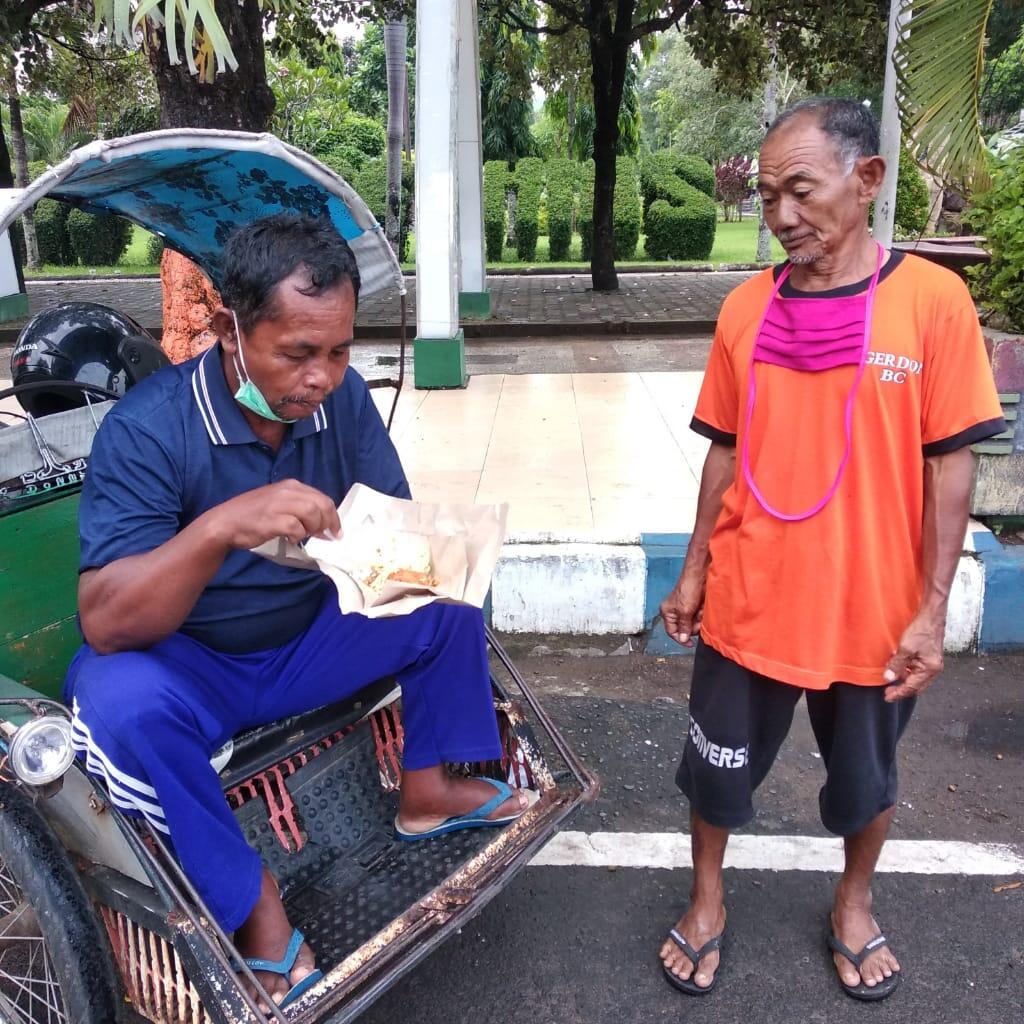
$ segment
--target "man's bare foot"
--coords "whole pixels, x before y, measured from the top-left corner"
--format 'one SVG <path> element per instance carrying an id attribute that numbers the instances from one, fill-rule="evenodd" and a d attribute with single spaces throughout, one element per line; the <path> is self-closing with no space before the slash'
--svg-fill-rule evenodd
<path id="1" fill-rule="evenodd" d="M 401 795 L 398 812 L 398 821 L 402 829 L 411 832 L 428 831 L 451 817 L 468 814 L 494 797 L 497 791 L 493 785 L 481 779 L 457 777 L 450 774 L 443 765 L 430 768 L 403 772 Z M 512 795 L 488 815 L 489 820 L 517 816 L 529 806 L 529 797 L 522 790 L 515 790 Z"/>
<path id="2" fill-rule="evenodd" d="M 694 900 L 674 929 L 682 935 L 694 950 L 700 950 L 707 942 L 723 933 L 726 925 L 726 912 L 720 895 L 717 899 L 705 901 Z M 696 968 L 690 958 L 670 936 L 665 941 L 659 952 L 663 964 L 672 974 L 684 981 L 692 980 L 699 988 L 707 988 L 711 985 L 720 962 L 720 951 L 716 949 L 707 953 Z"/>
<path id="3" fill-rule="evenodd" d="M 831 915 L 832 931 L 836 938 L 851 950 L 858 953 L 874 938 L 882 933 L 871 913 L 871 893 L 855 897 L 838 889 Z M 845 985 L 852 987 L 862 984 L 872 988 L 900 971 L 900 966 L 896 958 L 886 944 L 866 955 L 859 970 L 850 960 L 838 953 L 833 953 L 834 963 L 841 979 Z"/>
<path id="4" fill-rule="evenodd" d="M 256 958 L 278 961 L 284 957 L 294 930 L 287 917 L 276 882 L 268 869 L 264 866 L 260 897 L 250 915 L 234 935 L 235 946 L 244 958 Z M 309 946 L 303 942 L 291 971 L 287 977 L 272 972 L 254 971 L 255 975 L 276 1003 L 280 1003 L 291 989 L 316 969 L 315 958 Z M 260 1007 L 264 1012 L 269 1008 L 260 999 Z"/>

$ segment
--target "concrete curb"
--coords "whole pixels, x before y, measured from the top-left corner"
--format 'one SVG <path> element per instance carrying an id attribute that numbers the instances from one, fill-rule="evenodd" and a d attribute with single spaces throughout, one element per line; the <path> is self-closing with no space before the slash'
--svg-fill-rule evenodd
<path id="1" fill-rule="evenodd" d="M 678 577 L 689 538 L 689 534 L 589 533 L 584 534 L 520 533 L 509 536 L 496 569 L 487 614 L 492 626 L 502 632 L 584 635 L 645 634 L 644 653 L 667 656 L 692 654 L 669 639 L 657 618 L 659 605 Z M 953 585 L 945 641 L 947 653 L 979 652 L 986 653 L 1024 650 L 1024 547 L 1004 547 L 988 529 L 972 520 Z"/>

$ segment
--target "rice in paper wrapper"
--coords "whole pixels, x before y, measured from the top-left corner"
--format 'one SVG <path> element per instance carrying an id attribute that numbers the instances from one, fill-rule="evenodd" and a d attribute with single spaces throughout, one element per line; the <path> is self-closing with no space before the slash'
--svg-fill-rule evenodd
<path id="1" fill-rule="evenodd" d="M 280 537 L 253 549 L 257 553 L 285 566 L 320 570 L 332 579 L 337 589 L 340 610 L 344 613 L 356 612 L 371 618 L 407 614 L 437 600 L 483 607 L 506 530 L 508 505 L 464 505 L 445 503 L 425 503 L 391 497 L 359 483 L 353 486 L 338 509 L 342 536 L 334 541 L 311 537 L 302 548 Z"/>

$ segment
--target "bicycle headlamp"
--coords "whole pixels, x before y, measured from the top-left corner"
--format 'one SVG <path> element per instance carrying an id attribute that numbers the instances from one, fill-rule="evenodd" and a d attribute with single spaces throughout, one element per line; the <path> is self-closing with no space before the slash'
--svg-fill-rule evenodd
<path id="1" fill-rule="evenodd" d="M 67 719 L 56 716 L 43 716 L 31 720 L 17 729 L 10 743 L 9 752 L 9 765 L 18 779 L 28 785 L 44 786 L 62 777 L 72 765 L 75 755 L 72 744 L 71 727 Z"/>

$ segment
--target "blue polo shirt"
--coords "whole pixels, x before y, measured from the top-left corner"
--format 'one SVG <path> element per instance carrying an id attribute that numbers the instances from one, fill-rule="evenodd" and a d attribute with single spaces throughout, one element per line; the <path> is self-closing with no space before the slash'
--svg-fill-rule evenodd
<path id="1" fill-rule="evenodd" d="M 220 345 L 186 363 L 159 371 L 128 392 L 104 418 L 94 442 L 80 505 L 80 571 L 98 568 L 119 559 L 156 549 L 208 510 L 244 492 L 279 481 L 295 479 L 320 490 L 338 504 L 356 481 L 396 497 L 410 497 L 409 487 L 396 452 L 361 376 L 353 368 L 313 415 L 291 425 L 278 452 L 256 438 L 230 392 L 222 369 Z M 214 649 L 236 655 L 283 645 L 307 628 L 333 585 L 321 573 L 282 567 L 247 551 L 232 551 L 201 595 L 180 631 Z"/>

